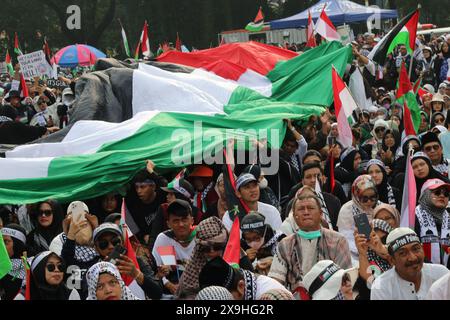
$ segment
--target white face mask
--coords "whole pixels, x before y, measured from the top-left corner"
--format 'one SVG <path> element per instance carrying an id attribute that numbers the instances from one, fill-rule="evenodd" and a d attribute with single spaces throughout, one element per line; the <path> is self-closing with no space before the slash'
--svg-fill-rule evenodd
<path id="1" fill-rule="evenodd" d="M 260 188 L 262 189 L 266 189 L 268 186 L 268 182 L 266 178 L 263 178 L 259 183 Z"/>
<path id="2" fill-rule="evenodd" d="M 259 250 L 264 244 L 266 232 L 267 231 L 267 227 L 266 226 L 263 236 L 257 241 L 247 242 L 247 245 L 251 248 L 255 250 Z"/>

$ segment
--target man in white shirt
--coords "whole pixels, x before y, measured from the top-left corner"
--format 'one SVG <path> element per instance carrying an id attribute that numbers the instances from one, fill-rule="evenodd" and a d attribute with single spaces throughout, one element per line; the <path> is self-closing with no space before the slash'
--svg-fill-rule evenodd
<path id="1" fill-rule="evenodd" d="M 436 281 L 434 283 L 431 287 L 426 298 L 428 300 L 450 300 L 450 273 L 449 273 Z"/>
<path id="2" fill-rule="evenodd" d="M 448 269 L 441 265 L 424 263 L 425 254 L 419 238 L 415 232 L 408 228 L 397 228 L 388 235 L 387 240 L 388 250 L 394 267 L 374 280 L 371 290 L 371 300 L 424 300 L 430 288 L 434 282 L 449 273 Z"/>
<path id="3" fill-rule="evenodd" d="M 160 270 L 159 272 L 164 274 L 163 283 L 166 290 L 174 295 L 178 288 L 178 282 L 188 262 L 191 258 L 193 250 L 196 244 L 195 239 L 195 231 L 193 227 L 194 220 L 192 213 L 192 208 L 188 202 L 177 199 L 169 205 L 167 209 L 168 215 L 167 223 L 170 229 L 159 234 L 155 242 L 152 253 L 155 259 L 157 265 Z M 168 255 L 172 259 L 167 259 Z M 173 261 L 168 263 L 167 261 Z"/>
<path id="4" fill-rule="evenodd" d="M 220 257 L 216 257 L 205 265 L 202 269 L 199 275 L 199 283 L 201 288 L 203 289 L 210 286 L 219 286 L 224 287 L 231 292 L 235 300 L 259 300 L 262 295 L 267 292 L 273 290 L 281 290 L 286 291 L 288 296 L 290 294 L 288 290 L 276 280 L 263 275 L 258 275 L 243 269 L 236 269 L 232 267 Z"/>
<path id="5" fill-rule="evenodd" d="M 272 229 L 276 231 L 280 229 L 282 222 L 281 217 L 279 212 L 276 208 L 272 206 L 258 201 L 260 197 L 260 191 L 258 182 L 256 178 L 251 174 L 243 174 L 236 180 L 236 196 L 241 199 L 249 207 L 250 211 L 255 211 L 261 213 L 266 219 L 266 224 L 270 225 Z M 228 211 L 223 215 L 222 221 L 228 231 L 230 231 L 233 223 L 233 221 L 230 216 L 231 213 Z"/>

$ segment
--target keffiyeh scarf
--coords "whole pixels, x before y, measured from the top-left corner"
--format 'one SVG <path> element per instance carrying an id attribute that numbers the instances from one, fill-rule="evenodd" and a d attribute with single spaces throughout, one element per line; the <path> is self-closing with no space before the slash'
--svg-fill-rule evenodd
<path id="1" fill-rule="evenodd" d="M 242 269 L 241 270 L 242 274 L 243 272 L 244 278 L 244 287 L 245 285 L 244 294 L 244 300 L 256 300 L 256 296 L 257 288 L 256 282 L 257 276 L 253 273 L 249 271 Z"/>
<path id="2" fill-rule="evenodd" d="M 86 278 L 88 286 L 88 295 L 87 300 L 97 300 L 97 294 L 96 296 L 98 280 L 101 274 L 107 273 L 116 278 L 120 285 L 121 289 L 121 300 L 141 300 L 137 298 L 125 284 L 116 266 L 108 262 L 100 262 L 91 267 L 86 274 Z"/>
<path id="3" fill-rule="evenodd" d="M 75 260 L 82 262 L 89 262 L 93 260 L 98 258 L 98 254 L 95 249 L 87 246 L 81 246 L 77 244 L 76 243 L 75 250 Z M 62 234 L 61 235 L 61 240 L 63 244 L 67 241 L 67 237 L 64 233 Z"/>

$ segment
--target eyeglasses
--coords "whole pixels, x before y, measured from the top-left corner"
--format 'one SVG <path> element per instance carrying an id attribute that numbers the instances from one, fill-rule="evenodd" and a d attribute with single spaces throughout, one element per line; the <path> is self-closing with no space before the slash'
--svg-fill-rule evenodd
<path id="1" fill-rule="evenodd" d="M 449 196 L 450 198 L 450 192 L 446 189 L 437 189 L 439 190 L 435 190 L 432 192 L 435 196 L 439 196 L 443 195 L 443 196 L 448 198 Z"/>
<path id="2" fill-rule="evenodd" d="M 361 201 L 362 203 L 366 203 L 370 201 L 373 202 L 379 201 L 378 200 L 378 196 L 376 195 L 372 195 L 374 196 L 363 196 L 361 197 Z"/>
<path id="3" fill-rule="evenodd" d="M 109 244 L 111 244 L 115 247 L 121 244 L 122 242 L 120 238 L 118 237 L 116 237 L 110 240 L 107 240 L 105 239 L 97 241 L 97 244 L 100 250 L 104 250 L 108 248 L 109 246 Z"/>
<path id="4" fill-rule="evenodd" d="M 432 150 L 437 151 L 440 149 L 440 145 L 438 144 L 433 144 L 435 145 L 428 146 L 423 149 L 427 152 L 431 152 Z"/>
<path id="5" fill-rule="evenodd" d="M 46 267 L 47 271 L 52 272 L 56 272 L 57 269 L 58 271 L 59 272 L 65 272 L 66 268 L 66 266 L 64 264 L 60 263 L 56 265 L 51 263 L 50 263 L 46 265 Z"/>
<path id="6" fill-rule="evenodd" d="M 38 216 L 42 216 L 49 217 L 53 215 L 53 214 L 52 210 L 40 210 Z"/>
<path id="7" fill-rule="evenodd" d="M 445 119 L 441 118 L 436 118 L 435 121 L 435 123 L 444 123 L 445 121 Z"/>
<path id="8" fill-rule="evenodd" d="M 213 244 L 211 245 L 202 245 L 199 247 L 199 251 L 203 253 L 208 253 L 212 251 L 221 251 L 225 249 L 225 245 L 223 244 Z"/>

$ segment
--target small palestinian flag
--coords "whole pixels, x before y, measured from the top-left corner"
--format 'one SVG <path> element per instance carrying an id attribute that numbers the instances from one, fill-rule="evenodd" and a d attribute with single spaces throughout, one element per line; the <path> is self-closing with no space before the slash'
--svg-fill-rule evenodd
<path id="1" fill-rule="evenodd" d="M 384 65 L 387 55 L 393 52 L 396 47 L 401 44 L 406 45 L 407 50 L 411 55 L 415 49 L 415 44 L 417 31 L 417 27 L 419 19 L 419 9 L 405 16 L 376 46 L 375 46 L 368 56 L 369 59 L 381 65 Z"/>
<path id="2" fill-rule="evenodd" d="M 14 77 L 15 73 L 10 54 L 9 55 L 9 50 L 8 49 L 6 53 L 6 57 L 5 61 L 7 66 L 8 73 L 9 73 L 11 77 Z"/>
<path id="3" fill-rule="evenodd" d="M 22 51 L 20 49 L 18 37 L 17 32 L 15 33 L 14 46 L 14 51 L 18 56 L 23 55 Z"/>
<path id="4" fill-rule="evenodd" d="M 262 10 L 262 8 L 260 7 L 257 15 L 254 21 L 249 23 L 246 27 L 245 29 L 248 31 L 253 32 L 258 32 L 262 30 L 264 26 L 264 16 Z"/>

